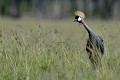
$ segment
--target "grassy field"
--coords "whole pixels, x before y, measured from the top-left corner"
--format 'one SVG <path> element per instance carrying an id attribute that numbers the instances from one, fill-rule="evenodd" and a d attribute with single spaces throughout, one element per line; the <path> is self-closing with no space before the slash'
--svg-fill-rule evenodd
<path id="1" fill-rule="evenodd" d="M 92 69 L 88 56 L 85 50 L 86 46 L 86 42 L 88 37 L 88 35 L 86 31 L 83 26 L 79 26 L 79 24 L 71 22 L 73 21 L 71 20 L 44 20 L 40 20 L 28 18 L 17 20 L 12 19 L 0 18 L 0 80 L 119 80 L 120 78 L 120 35 L 119 37 L 120 31 L 120 21 L 114 20 L 113 21 L 109 20 L 86 20 L 86 23 L 97 33 L 104 39 L 105 47 L 105 53 L 102 59 L 102 70 L 101 72 Z"/>

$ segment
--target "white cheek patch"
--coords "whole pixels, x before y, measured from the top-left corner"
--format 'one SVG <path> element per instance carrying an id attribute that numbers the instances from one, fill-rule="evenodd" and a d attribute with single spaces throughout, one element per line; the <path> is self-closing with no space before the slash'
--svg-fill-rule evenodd
<path id="1" fill-rule="evenodd" d="M 83 20 L 79 17 L 78 20 L 79 21 Z"/>

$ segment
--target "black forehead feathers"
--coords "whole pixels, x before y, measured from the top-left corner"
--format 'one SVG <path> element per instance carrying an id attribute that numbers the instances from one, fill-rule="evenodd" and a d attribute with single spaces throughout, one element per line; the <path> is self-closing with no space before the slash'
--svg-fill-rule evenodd
<path id="1" fill-rule="evenodd" d="M 75 19 L 78 19 L 79 17 L 80 16 L 75 16 Z"/>

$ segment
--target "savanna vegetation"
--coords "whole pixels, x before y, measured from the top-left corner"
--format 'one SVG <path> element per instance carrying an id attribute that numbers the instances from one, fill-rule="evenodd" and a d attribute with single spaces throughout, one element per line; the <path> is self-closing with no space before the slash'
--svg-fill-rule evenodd
<path id="1" fill-rule="evenodd" d="M 102 59 L 102 68 L 101 72 L 93 69 L 90 62 L 88 58 L 88 56 L 85 50 L 87 38 L 88 38 L 88 35 L 86 31 L 83 26 L 79 26 L 79 24 L 75 23 L 72 22 L 72 19 L 68 20 L 54 20 L 56 21 L 50 20 L 40 20 L 28 18 L 26 18 L 18 20 L 2 18 L 1 20 L 0 18 L 0 80 L 119 80 L 120 78 L 120 35 L 119 37 L 120 31 L 120 21 L 114 20 L 113 21 L 109 20 L 106 21 L 102 20 L 86 20 L 86 23 L 97 33 L 104 39 L 105 47 L 105 53 Z"/>

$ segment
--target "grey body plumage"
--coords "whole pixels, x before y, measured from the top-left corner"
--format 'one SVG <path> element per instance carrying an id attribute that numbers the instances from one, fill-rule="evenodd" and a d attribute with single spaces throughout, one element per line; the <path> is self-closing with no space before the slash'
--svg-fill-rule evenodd
<path id="1" fill-rule="evenodd" d="M 87 30 L 88 34 L 89 34 L 89 37 L 87 41 L 86 50 L 89 56 L 89 58 L 94 68 L 97 69 L 101 67 L 101 60 L 104 53 L 104 43 L 103 43 L 103 39 L 89 28 L 87 28 L 89 26 L 85 25 L 83 23 L 84 27 L 85 27 L 89 30 Z M 87 26 L 87 27 L 86 26 Z"/>

